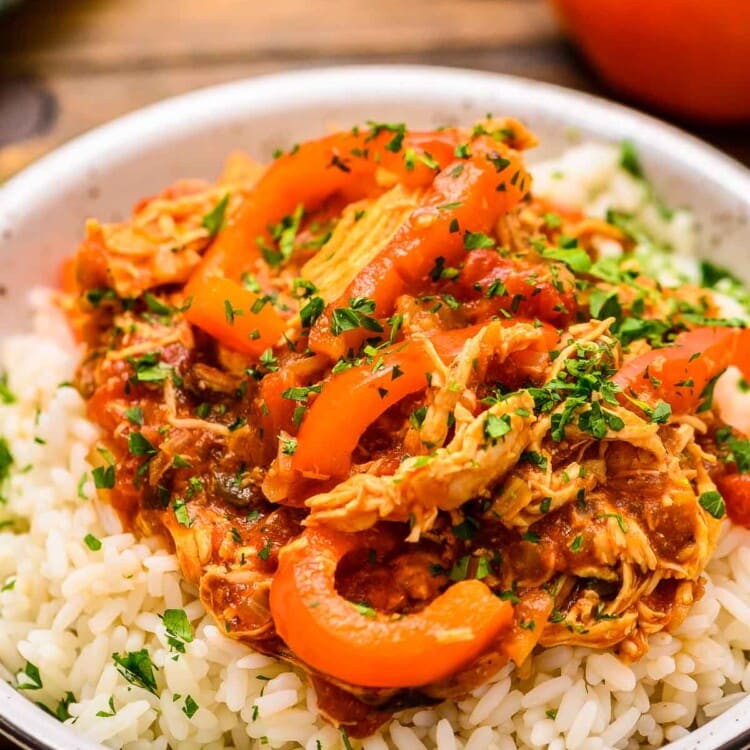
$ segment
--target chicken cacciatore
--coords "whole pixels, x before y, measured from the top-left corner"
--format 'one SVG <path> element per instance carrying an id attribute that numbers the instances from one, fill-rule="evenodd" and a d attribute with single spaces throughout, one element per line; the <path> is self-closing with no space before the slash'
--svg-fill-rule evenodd
<path id="1" fill-rule="evenodd" d="M 395 711 L 465 695 L 511 661 L 521 668 L 535 649 L 566 643 L 616 649 L 623 659 L 638 659 L 651 633 L 676 627 L 702 592 L 701 573 L 714 550 L 724 514 L 747 519 L 750 444 L 721 420 L 711 400 L 714 381 L 732 364 L 750 376 L 750 334 L 738 321 L 722 319 L 710 290 L 698 287 L 664 288 L 640 267 L 626 222 L 586 218 L 537 198 L 521 154 L 535 139 L 515 120 L 487 120 L 472 128 L 415 132 L 398 123 L 373 123 L 295 146 L 264 168 L 236 153 L 217 184 L 185 180 L 138 204 L 130 220 L 112 225 L 89 221 L 84 242 L 65 270 L 65 307 L 85 351 L 76 382 L 103 437 L 92 453 L 97 491 L 138 534 L 163 534 L 174 547 L 184 574 L 225 634 L 304 669 L 315 686 L 321 713 L 355 737 L 369 734 Z M 600 252 L 604 242 L 622 247 L 617 258 Z"/>

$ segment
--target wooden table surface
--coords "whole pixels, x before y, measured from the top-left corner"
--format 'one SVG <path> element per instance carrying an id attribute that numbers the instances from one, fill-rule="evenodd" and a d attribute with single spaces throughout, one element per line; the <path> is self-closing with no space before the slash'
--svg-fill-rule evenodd
<path id="1" fill-rule="evenodd" d="M 565 42 L 545 0 L 210 0 L 25 0 L 0 18 L 0 181 L 73 136 L 124 113 L 163 98 L 203 86 L 269 72 L 320 65 L 385 62 L 416 63 L 460 66 L 520 75 L 611 96 Z M 693 128 L 694 132 L 750 165 L 750 127 L 725 130 Z"/>

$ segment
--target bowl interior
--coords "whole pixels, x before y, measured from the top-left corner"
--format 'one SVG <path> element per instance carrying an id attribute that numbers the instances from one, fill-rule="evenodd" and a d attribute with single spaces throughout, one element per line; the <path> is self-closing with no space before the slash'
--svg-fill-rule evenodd
<path id="1" fill-rule="evenodd" d="M 571 136 L 608 141 L 633 139 L 658 190 L 669 204 L 692 207 L 699 220 L 705 254 L 750 281 L 750 172 L 700 142 L 661 123 L 624 108 L 555 87 L 497 75 L 430 68 L 379 68 L 310 71 L 239 82 L 170 100 L 124 118 L 72 142 L 10 181 L 0 191 L 0 335 L 22 330 L 30 323 L 25 297 L 32 285 L 57 283 L 61 260 L 72 253 L 81 239 L 85 218 L 93 216 L 106 221 L 124 219 L 137 199 L 155 193 L 175 179 L 188 176 L 212 178 L 218 174 L 226 154 L 241 148 L 260 160 L 268 160 L 275 147 L 287 147 L 311 136 L 366 120 L 405 121 L 418 128 L 471 122 L 488 112 L 519 117 L 539 136 L 542 145 L 532 154 L 535 160 L 556 154 L 570 144 Z M 49 747 L 85 746 L 24 700 L 0 684 L 0 715 L 46 733 Z M 738 706 L 687 739 L 673 745 L 677 748 L 717 747 L 749 726 L 748 707 Z"/>

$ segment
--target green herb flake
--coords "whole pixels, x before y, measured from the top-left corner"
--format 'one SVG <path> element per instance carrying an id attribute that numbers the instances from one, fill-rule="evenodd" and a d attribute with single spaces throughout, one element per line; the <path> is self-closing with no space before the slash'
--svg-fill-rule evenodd
<path id="1" fill-rule="evenodd" d="M 258 553 L 258 557 L 262 560 L 266 561 L 269 559 L 271 551 L 272 543 L 270 538 L 267 538 L 265 542 L 264 546 Z"/>
<path id="2" fill-rule="evenodd" d="M 84 542 L 88 548 L 92 551 L 99 551 L 102 546 L 102 542 L 95 536 L 89 533 L 84 538 Z"/>
<path id="3" fill-rule="evenodd" d="M 634 177 L 640 179 L 644 178 L 644 173 L 635 144 L 629 140 L 624 140 L 621 145 L 620 154 L 620 166 L 626 171 Z"/>
<path id="4" fill-rule="evenodd" d="M 542 254 L 544 258 L 560 261 L 566 265 L 575 273 L 587 273 L 593 264 L 587 252 L 582 248 L 575 247 L 567 248 L 561 247 L 559 248 L 548 248 L 544 250 Z"/>
<path id="5" fill-rule="evenodd" d="M 156 447 L 140 432 L 130 432 L 128 438 L 128 448 L 130 453 L 135 456 L 154 456 L 158 451 Z"/>
<path id="6" fill-rule="evenodd" d="M 531 464 L 539 468 L 543 471 L 547 470 L 548 461 L 545 456 L 535 451 L 525 451 L 520 455 L 520 460 Z"/>
<path id="7" fill-rule="evenodd" d="M 10 405 L 16 402 L 16 396 L 11 391 L 8 386 L 8 377 L 6 372 L 0 372 L 0 404 Z"/>
<path id="8" fill-rule="evenodd" d="M 488 249 L 494 247 L 495 243 L 493 239 L 482 233 L 477 233 L 469 231 L 464 232 L 464 248 L 468 251 L 479 249 Z"/>
<path id="9" fill-rule="evenodd" d="M 352 605 L 358 613 L 366 617 L 373 619 L 376 617 L 376 610 L 371 607 L 365 603 L 355 603 L 351 602 Z"/>
<path id="10" fill-rule="evenodd" d="M 20 690 L 24 690 L 31 691 L 43 688 L 43 683 L 40 674 L 39 668 L 34 664 L 28 661 L 27 661 L 23 671 L 19 673 L 17 688 Z"/>
<path id="11" fill-rule="evenodd" d="M 304 328 L 310 328 L 320 316 L 323 312 L 325 308 L 324 300 L 321 297 L 315 296 L 310 298 L 300 310 L 300 319 Z"/>
<path id="12" fill-rule="evenodd" d="M 184 706 L 182 710 L 185 715 L 189 718 L 192 718 L 199 708 L 199 706 L 193 698 L 188 694 L 185 699 Z"/>
<path id="13" fill-rule="evenodd" d="M 623 518 L 621 514 L 617 513 L 603 513 L 595 516 L 596 519 L 606 519 L 611 518 L 615 519 L 620 529 L 624 533 L 628 533 L 628 527 Z"/>
<path id="14" fill-rule="evenodd" d="M 715 519 L 719 519 L 723 518 L 726 512 L 725 504 L 719 492 L 715 491 L 709 491 L 701 494 L 699 498 L 699 503 L 701 507 Z"/>
<path id="15" fill-rule="evenodd" d="M 176 519 L 180 525 L 189 528 L 192 523 L 188 512 L 186 504 L 183 500 L 178 500 L 173 503 L 173 509 Z"/>
<path id="16" fill-rule="evenodd" d="M 185 653 L 185 643 L 191 643 L 194 639 L 194 631 L 185 611 L 182 609 L 167 609 L 161 617 L 164 625 L 167 636 L 167 641 L 171 649 L 173 649 L 181 653 Z"/>
<path id="17" fill-rule="evenodd" d="M 494 442 L 511 431 L 510 417 L 507 415 L 498 416 L 493 414 L 488 414 L 484 424 L 484 433 L 486 437 Z"/>
<path id="18" fill-rule="evenodd" d="M 214 238 L 221 230 L 224 223 L 225 215 L 229 200 L 229 195 L 228 193 L 223 196 L 212 210 L 203 216 L 201 223 L 202 227 L 207 230 L 209 237 Z"/>
<path id="19" fill-rule="evenodd" d="M 290 437 L 280 437 L 279 440 L 281 447 L 282 453 L 285 455 L 294 455 L 297 447 L 297 442 L 296 438 Z"/>
<path id="20" fill-rule="evenodd" d="M 664 424 L 668 422 L 671 415 L 671 406 L 666 402 L 662 401 L 657 404 L 652 411 L 650 415 L 650 419 L 651 423 Z"/>
<path id="21" fill-rule="evenodd" d="M 136 406 L 125 409 L 124 414 L 127 420 L 133 424 L 138 426 L 142 426 L 144 422 L 144 413 L 142 407 L 138 406 Z"/>
<path id="22" fill-rule="evenodd" d="M 117 712 L 114 705 L 114 698 L 111 694 L 108 701 L 109 711 L 105 711 L 103 710 L 97 711 L 96 716 L 103 718 L 110 718 L 114 716 Z"/>
<path id="23" fill-rule="evenodd" d="M 143 688 L 157 696 L 157 686 L 154 671 L 154 666 L 147 650 L 144 648 L 134 652 L 127 652 L 123 654 L 113 653 L 112 656 L 113 661 L 118 671 L 126 680 L 132 684 Z"/>

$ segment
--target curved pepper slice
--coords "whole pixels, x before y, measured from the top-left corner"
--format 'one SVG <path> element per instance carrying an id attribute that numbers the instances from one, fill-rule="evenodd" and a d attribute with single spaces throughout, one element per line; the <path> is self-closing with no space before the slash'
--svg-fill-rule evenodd
<path id="1" fill-rule="evenodd" d="M 292 459 L 292 468 L 305 474 L 317 477 L 340 476 L 346 474 L 351 464 L 351 456 L 367 427 L 389 408 L 410 394 L 428 387 L 428 375 L 434 368 L 434 363 L 424 343 L 418 339 L 399 346 L 396 350 L 375 357 L 373 362 L 356 366 L 332 376 L 326 383 L 303 419 L 297 438 L 297 447 Z"/>
<path id="2" fill-rule="evenodd" d="M 277 632 L 294 653 L 315 670 L 357 686 L 395 688 L 420 686 L 448 677 L 479 656 L 513 620 L 513 606 L 496 597 L 483 582 L 473 579 L 455 583 L 420 612 L 395 619 L 377 613 L 375 617 L 360 614 L 354 606 L 338 594 L 335 588 L 335 570 L 343 556 L 367 542 L 360 535 L 308 529 L 296 540 L 282 549 L 271 588 L 270 605 Z"/>
<path id="3" fill-rule="evenodd" d="M 440 166 L 452 160 L 455 147 L 460 140 L 460 132 L 452 129 L 431 133 L 403 133 L 400 141 L 394 141 L 398 133 L 384 128 L 378 132 L 368 130 L 344 132 L 304 143 L 274 161 L 256 184 L 242 206 L 218 235 L 191 278 L 190 285 L 195 287 L 200 279 L 218 274 L 237 279 L 259 255 L 258 238 L 270 242 L 268 227 L 294 212 L 298 205 L 302 204 L 309 213 L 335 193 L 346 190 L 348 199 L 354 200 L 367 196 L 376 188 L 375 175 L 380 167 L 395 174 L 403 184 L 414 187 L 428 185 L 434 178 L 435 170 L 416 157 L 427 155 Z M 415 160 L 406 160 L 407 149 L 412 149 Z"/>
<path id="4" fill-rule="evenodd" d="M 259 296 L 247 290 L 236 282 L 220 277 L 213 277 L 203 281 L 199 288 L 195 290 L 190 308 L 186 311 L 185 316 L 190 322 L 204 330 L 216 338 L 227 347 L 246 354 L 257 356 L 277 342 L 283 333 L 285 326 L 284 322 L 271 305 L 263 302 Z"/>
<path id="5" fill-rule="evenodd" d="M 678 335 L 673 346 L 654 350 L 628 361 L 612 379 L 626 394 L 639 398 L 657 397 L 669 403 L 675 412 L 682 413 L 695 409 L 709 395 L 704 391 L 718 375 L 731 365 L 737 366 L 746 378 L 750 378 L 750 329 L 719 327 L 703 327 Z"/>
<path id="6" fill-rule="evenodd" d="M 482 242 L 481 235 L 491 231 L 496 221 L 520 201 L 530 186 L 530 179 L 518 154 L 489 139 L 482 138 L 474 143 L 471 159 L 453 162 L 438 175 L 424 200 L 375 259 L 358 273 L 339 299 L 331 303 L 315 323 L 310 335 L 310 348 L 335 360 L 373 334 L 360 328 L 337 334 L 331 327 L 334 310 L 347 307 L 353 298 L 367 298 L 375 301 L 375 317 L 389 315 L 397 298 L 408 285 L 426 277 L 440 256 L 447 265 L 456 265 L 464 259 L 468 250 Z"/>

